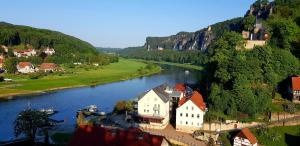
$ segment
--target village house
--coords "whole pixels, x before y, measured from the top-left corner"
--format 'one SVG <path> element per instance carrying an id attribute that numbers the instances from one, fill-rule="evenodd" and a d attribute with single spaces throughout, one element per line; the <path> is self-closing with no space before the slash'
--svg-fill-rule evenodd
<path id="1" fill-rule="evenodd" d="M 35 67 L 29 62 L 20 62 L 19 64 L 18 62 L 17 68 L 18 72 L 22 73 L 26 73 L 24 74 L 28 73 L 32 73 L 36 71 Z"/>
<path id="2" fill-rule="evenodd" d="M 234 138 L 233 146 L 257 146 L 257 140 L 256 138 L 251 132 L 248 128 L 245 128 L 241 130 Z"/>
<path id="3" fill-rule="evenodd" d="M 169 123 L 169 116 L 170 106 L 169 95 L 172 91 L 172 89 L 168 86 L 166 84 L 162 84 L 162 85 L 156 87 L 146 92 L 139 97 L 138 96 L 137 103 L 137 107 L 138 105 L 137 112 L 137 116 L 139 120 L 139 126 L 141 127 L 145 127 L 157 129 L 164 129 Z"/>
<path id="4" fill-rule="evenodd" d="M 42 63 L 39 68 L 40 71 L 47 72 L 53 72 L 57 71 L 58 67 L 58 65 L 54 63 Z"/>
<path id="5" fill-rule="evenodd" d="M 2 48 L 3 52 L 7 53 L 8 51 L 8 47 L 4 45 L 1 45 L 0 48 L 1 50 Z"/>
<path id="6" fill-rule="evenodd" d="M 108 128 L 96 126 L 90 126 L 84 125 L 78 127 L 68 145 L 69 146 L 169 146 L 169 144 L 166 139 L 162 136 L 152 135 L 151 134 L 142 132 L 140 129 L 134 128 L 129 128 L 128 130 L 118 129 Z"/>
<path id="7" fill-rule="evenodd" d="M 47 48 L 42 51 L 49 56 L 54 55 L 55 54 L 55 50 L 52 48 L 47 47 Z"/>
<path id="8" fill-rule="evenodd" d="M 36 56 L 37 52 L 36 53 L 35 49 L 20 50 L 16 49 L 13 51 L 13 52 L 16 57 L 27 57 L 25 58 L 32 56 Z"/>
<path id="9" fill-rule="evenodd" d="M 290 89 L 289 89 L 292 96 L 292 100 L 295 101 L 300 101 L 300 77 L 298 76 L 293 76 L 295 77 L 291 77 L 291 85 Z"/>
<path id="10" fill-rule="evenodd" d="M 202 95 L 197 91 L 195 91 L 191 94 L 193 95 L 186 95 L 185 97 L 181 98 L 178 104 L 178 108 L 176 110 L 176 130 L 179 131 L 185 132 L 192 133 L 197 130 L 199 130 L 202 126 L 205 113 L 207 109 L 205 103 L 204 103 Z"/>

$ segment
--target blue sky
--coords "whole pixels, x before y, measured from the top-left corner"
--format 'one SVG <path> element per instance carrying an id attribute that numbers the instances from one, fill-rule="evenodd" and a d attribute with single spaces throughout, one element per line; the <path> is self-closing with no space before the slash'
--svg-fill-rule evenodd
<path id="1" fill-rule="evenodd" d="M 181 31 L 195 31 L 214 23 L 237 17 L 243 16 L 250 6 L 255 0 L 1 0 L 0 17 L 0 21 L 4 21 L 10 23 L 30 26 L 55 30 L 74 36 L 91 43 L 95 46 L 112 47 L 123 47 L 143 45 L 147 36 L 166 36 L 174 34 Z"/>

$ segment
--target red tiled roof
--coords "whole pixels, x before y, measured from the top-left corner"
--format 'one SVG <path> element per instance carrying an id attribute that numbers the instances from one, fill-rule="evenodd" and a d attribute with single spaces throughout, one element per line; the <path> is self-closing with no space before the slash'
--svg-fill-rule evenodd
<path id="1" fill-rule="evenodd" d="M 194 91 L 191 97 L 186 97 L 182 98 L 179 102 L 179 107 L 181 106 L 189 100 L 190 100 L 203 111 L 205 110 L 206 106 L 203 100 L 203 98 L 201 94 L 197 91 Z"/>
<path id="2" fill-rule="evenodd" d="M 17 65 L 21 68 L 25 68 L 27 66 L 31 66 L 33 65 L 29 62 L 21 62 Z"/>
<path id="3" fill-rule="evenodd" d="M 126 130 L 111 129 L 95 126 L 80 126 L 76 131 L 68 146 L 158 146 L 162 145 L 163 137 L 159 136 L 151 135 L 147 133 L 143 133 L 140 129 L 133 128 Z"/>
<path id="4" fill-rule="evenodd" d="M 40 69 L 53 69 L 57 68 L 57 65 L 54 63 L 43 63 L 40 65 Z"/>
<path id="5" fill-rule="evenodd" d="M 292 90 L 300 90 L 300 77 L 292 77 Z"/>
<path id="6" fill-rule="evenodd" d="M 256 137 L 254 136 L 248 128 L 244 128 L 243 130 L 242 128 L 242 131 L 238 133 L 236 137 L 239 137 L 244 138 L 249 140 L 251 144 L 253 144 L 257 143 Z"/>
<path id="7" fill-rule="evenodd" d="M 182 83 L 177 83 L 175 86 L 175 90 L 178 91 L 184 92 L 186 89 L 185 85 Z"/>

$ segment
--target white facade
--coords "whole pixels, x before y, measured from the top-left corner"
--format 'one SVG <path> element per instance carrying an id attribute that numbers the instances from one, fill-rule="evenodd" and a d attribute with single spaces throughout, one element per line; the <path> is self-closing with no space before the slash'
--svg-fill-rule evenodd
<path id="1" fill-rule="evenodd" d="M 244 138 L 239 137 L 235 137 L 234 140 L 233 146 L 257 146 L 257 143 L 253 144 L 251 144 L 249 140 Z"/>
<path id="2" fill-rule="evenodd" d="M 22 68 L 18 66 L 17 67 L 18 72 L 23 73 L 32 73 L 36 71 L 33 66 L 27 66 Z"/>
<path id="3" fill-rule="evenodd" d="M 52 48 L 46 48 L 44 51 L 44 53 L 48 55 L 52 55 L 55 54 L 55 50 Z"/>
<path id="4" fill-rule="evenodd" d="M 16 57 L 27 57 L 25 58 L 32 56 L 36 56 L 37 52 L 33 49 L 31 50 L 17 51 L 15 51 L 13 52 Z"/>
<path id="5" fill-rule="evenodd" d="M 197 105 L 195 105 L 193 101 L 189 100 L 182 105 L 176 109 L 176 130 L 180 131 L 189 132 L 194 132 L 195 130 L 199 130 L 203 125 L 203 119 L 205 112 L 206 111 L 202 111 Z"/>
<path id="6" fill-rule="evenodd" d="M 162 128 L 166 126 L 169 122 L 169 101 L 164 102 L 158 94 L 152 90 L 150 90 L 142 97 L 138 100 L 138 116 L 143 117 L 147 117 L 157 119 L 162 119 L 162 121 L 160 122 L 151 122 L 148 124 L 155 126 L 159 126 Z M 154 126 L 153 128 L 155 128 Z"/>

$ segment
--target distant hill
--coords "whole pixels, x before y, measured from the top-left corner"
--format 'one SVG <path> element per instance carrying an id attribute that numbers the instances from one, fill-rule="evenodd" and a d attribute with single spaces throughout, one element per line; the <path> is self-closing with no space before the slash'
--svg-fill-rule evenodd
<path id="1" fill-rule="evenodd" d="M 89 53 L 96 54 L 97 52 L 96 48 L 87 42 L 81 40 L 72 36 L 64 34 L 60 32 L 44 29 L 40 29 L 27 26 L 17 25 L 10 24 L 5 22 L 0 22 L 0 45 L 14 46 L 22 44 L 28 44 L 32 45 L 35 49 L 41 49 L 41 48 L 49 46 L 49 47 L 53 47 L 57 53 L 57 54 L 76 53 Z"/>
<path id="2" fill-rule="evenodd" d="M 123 49 L 119 48 L 115 48 L 101 47 L 96 47 L 97 51 L 105 53 L 115 53 Z"/>

